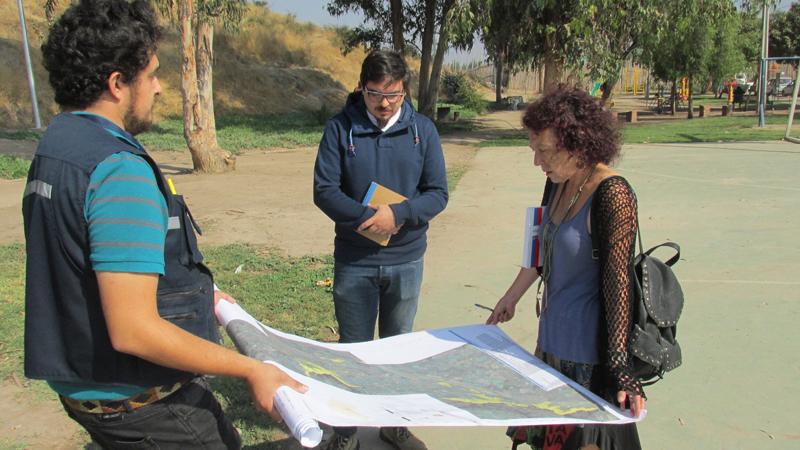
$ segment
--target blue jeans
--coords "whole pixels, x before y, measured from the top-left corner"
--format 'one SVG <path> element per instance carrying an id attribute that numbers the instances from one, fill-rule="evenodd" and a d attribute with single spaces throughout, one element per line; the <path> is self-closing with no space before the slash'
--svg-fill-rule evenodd
<path id="1" fill-rule="evenodd" d="M 334 269 L 334 277 L 333 294 L 336 318 L 339 326 L 340 343 L 366 342 L 373 339 L 377 320 L 380 338 L 411 332 L 417 307 L 423 272 L 423 258 L 414 261 L 396 265 L 372 266 L 360 266 L 336 262 Z"/>
<path id="2" fill-rule="evenodd" d="M 374 338 L 376 319 L 380 338 L 411 332 L 417 308 L 423 272 L 423 258 L 414 261 L 396 265 L 372 266 L 360 266 L 335 262 L 333 293 L 335 312 L 339 328 L 339 343 L 349 343 L 370 341 Z M 334 431 L 340 435 L 349 437 L 356 433 L 357 427 L 335 427 Z"/>

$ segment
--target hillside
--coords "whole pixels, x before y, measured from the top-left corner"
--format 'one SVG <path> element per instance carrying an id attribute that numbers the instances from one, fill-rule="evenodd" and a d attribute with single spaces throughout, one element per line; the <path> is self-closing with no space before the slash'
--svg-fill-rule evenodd
<path id="1" fill-rule="evenodd" d="M 278 114 L 293 111 L 317 111 L 326 103 L 330 109 L 338 109 L 347 93 L 355 87 L 364 52 L 359 49 L 343 57 L 335 30 L 297 21 L 293 17 L 275 13 L 262 6 L 250 5 L 239 31 L 234 33 L 218 28 L 215 38 L 214 89 L 216 114 Z M 32 127 L 30 98 L 26 78 L 16 2 L 0 2 L 0 129 Z M 43 9 L 44 0 L 27 0 L 26 16 L 40 109 L 44 124 L 58 111 L 41 62 L 40 47 L 48 28 Z M 160 77 L 164 91 L 156 110 L 158 118 L 180 115 L 180 53 L 177 30 L 165 22 L 166 35 L 159 49 L 161 66 Z M 69 0 L 61 0 L 64 6 Z"/>

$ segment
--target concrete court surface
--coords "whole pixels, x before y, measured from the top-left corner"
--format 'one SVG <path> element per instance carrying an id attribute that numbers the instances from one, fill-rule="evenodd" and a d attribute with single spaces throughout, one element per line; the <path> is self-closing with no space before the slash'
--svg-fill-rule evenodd
<path id="1" fill-rule="evenodd" d="M 681 259 L 675 267 L 687 300 L 677 334 L 683 350 L 683 365 L 647 390 L 649 416 L 639 426 L 644 449 L 800 449 L 800 340 L 795 327 L 800 321 L 800 239 L 796 236 L 800 228 L 800 146 L 781 142 L 753 142 L 747 143 L 661 144 L 625 146 L 618 168 L 636 189 L 645 249 L 670 239 L 682 245 Z M 420 307 L 415 326 L 416 330 L 482 322 L 488 313 L 473 306 L 476 302 L 492 307 L 513 279 L 519 262 L 523 207 L 538 204 L 545 176 L 533 164 L 529 148 L 482 148 L 452 196 L 447 210 L 432 223 Z M 509 449 L 511 444 L 501 428 L 417 428 L 413 429 L 432 449 Z M 502 328 L 530 350 L 535 344 L 537 323 L 533 308 L 534 296 L 530 291 L 520 304 L 515 319 Z M 386 449 L 373 428 L 360 431 L 362 449 Z"/>

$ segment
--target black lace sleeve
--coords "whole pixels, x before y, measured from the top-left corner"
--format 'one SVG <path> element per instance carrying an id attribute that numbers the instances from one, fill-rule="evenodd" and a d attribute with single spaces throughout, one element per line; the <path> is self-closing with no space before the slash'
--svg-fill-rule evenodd
<path id="1" fill-rule="evenodd" d="M 632 260 L 637 230 L 637 204 L 634 192 L 625 179 L 615 175 L 601 182 L 594 196 L 595 204 L 592 209 L 593 227 L 597 234 L 600 268 L 600 284 L 607 338 L 608 364 L 610 371 L 611 381 L 616 389 L 643 395 L 641 382 L 630 375 L 628 348 L 631 329 L 633 300 L 632 271 Z"/>

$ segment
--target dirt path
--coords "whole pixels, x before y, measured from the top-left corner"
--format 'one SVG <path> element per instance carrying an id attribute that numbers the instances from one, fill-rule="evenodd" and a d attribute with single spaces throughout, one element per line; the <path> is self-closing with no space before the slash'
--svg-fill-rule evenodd
<path id="1" fill-rule="evenodd" d="M 207 175 L 187 173 L 191 168 L 190 154 L 183 152 L 156 152 L 152 153 L 166 175 L 172 178 L 179 194 L 184 195 L 203 231 L 200 243 L 214 245 L 236 242 L 242 242 L 278 248 L 293 256 L 313 254 L 326 254 L 332 252 L 333 223 L 314 206 L 312 198 L 312 175 L 316 148 L 307 147 L 287 150 L 251 151 L 237 157 L 237 171 L 216 175 Z M 24 180 L 0 180 L 0 243 L 20 242 L 24 240 L 21 213 L 21 194 L 24 188 Z M 468 167 L 476 152 L 476 139 L 444 138 L 443 143 L 448 167 Z"/>

